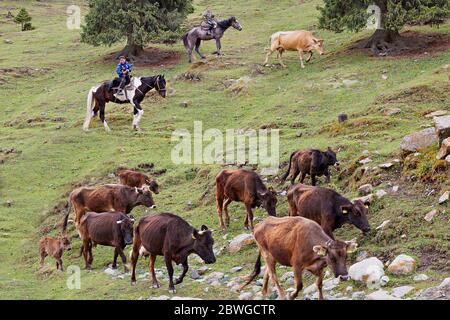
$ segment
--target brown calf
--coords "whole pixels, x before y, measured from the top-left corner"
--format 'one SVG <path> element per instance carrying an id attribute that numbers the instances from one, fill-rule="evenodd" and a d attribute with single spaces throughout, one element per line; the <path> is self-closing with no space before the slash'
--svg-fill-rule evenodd
<path id="1" fill-rule="evenodd" d="M 316 283 L 319 293 L 319 299 L 323 299 L 322 287 L 323 275 L 323 270 L 328 264 L 335 276 L 340 278 L 344 281 L 348 279 L 348 274 L 346 265 L 347 253 L 352 252 L 356 249 L 357 245 L 352 241 L 345 242 L 331 239 L 316 222 L 302 217 L 285 217 L 281 218 L 269 217 L 256 226 L 254 232 L 254 236 L 260 252 L 253 271 L 248 282 L 241 287 L 241 290 L 250 283 L 260 274 L 261 268 L 261 254 L 263 257 L 267 266 L 263 282 L 262 294 L 267 296 L 269 276 L 277 289 L 280 299 L 285 299 L 285 294 L 278 281 L 276 273 L 276 263 L 286 266 L 291 266 L 294 270 L 294 276 L 296 284 L 296 291 L 288 298 L 295 299 L 298 295 L 299 291 L 303 289 L 302 276 L 303 271 L 307 270 L 317 277 Z"/>
<path id="2" fill-rule="evenodd" d="M 246 208 L 245 228 L 248 229 L 250 222 L 250 227 L 253 231 L 253 214 L 252 209 L 261 206 L 265 208 L 269 215 L 276 216 L 276 202 L 277 204 L 276 192 L 271 188 L 267 189 L 258 174 L 252 171 L 241 169 L 236 170 L 222 170 L 216 177 L 216 192 L 217 210 L 219 217 L 221 229 L 226 229 L 222 217 L 222 208 L 225 212 L 226 225 L 229 226 L 230 218 L 228 212 L 228 206 L 232 201 L 243 202 Z"/>
<path id="3" fill-rule="evenodd" d="M 44 262 L 46 256 L 50 256 L 56 259 L 56 266 L 57 270 L 63 271 L 62 257 L 65 250 L 71 250 L 71 245 L 69 239 L 65 236 L 60 236 L 56 238 L 46 236 L 41 239 L 39 245 L 40 264 L 40 268 L 44 267 L 43 266 Z"/>
<path id="4" fill-rule="evenodd" d="M 131 170 L 121 170 L 118 175 L 120 183 L 131 187 L 136 187 L 140 188 L 144 186 L 144 185 L 148 185 L 150 189 L 153 193 L 158 194 L 159 192 L 159 187 L 156 181 L 155 180 L 151 180 L 148 176 L 142 173 Z"/>

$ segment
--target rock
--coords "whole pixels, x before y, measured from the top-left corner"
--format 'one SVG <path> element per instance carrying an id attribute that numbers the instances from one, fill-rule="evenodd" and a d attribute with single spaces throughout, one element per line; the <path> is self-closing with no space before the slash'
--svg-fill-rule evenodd
<path id="1" fill-rule="evenodd" d="M 256 242 L 252 234 L 242 234 L 238 236 L 237 236 L 229 243 L 228 248 L 229 252 L 231 253 L 235 253 L 242 249 L 242 248 L 250 245 Z"/>
<path id="2" fill-rule="evenodd" d="M 9 39 L 5 39 L 4 42 L 7 44 L 13 44 L 14 42 L 13 41 Z"/>
<path id="3" fill-rule="evenodd" d="M 197 270 L 193 269 L 191 269 L 189 273 L 189 277 L 194 280 L 200 279 L 201 277 L 199 273 L 198 274 Z"/>
<path id="4" fill-rule="evenodd" d="M 158 297 L 151 297 L 150 300 L 170 300 L 170 297 L 165 295 L 162 295 Z"/>
<path id="5" fill-rule="evenodd" d="M 348 294 L 352 293 L 353 289 L 353 286 L 347 286 L 345 290 L 346 294 Z"/>
<path id="6" fill-rule="evenodd" d="M 170 299 L 173 300 L 200 300 L 202 299 L 190 297 L 188 297 L 174 296 Z"/>
<path id="7" fill-rule="evenodd" d="M 426 118 L 432 118 L 442 116 L 447 114 L 447 111 L 445 110 L 438 110 L 433 112 L 432 112 L 425 115 Z"/>
<path id="8" fill-rule="evenodd" d="M 8 207 L 12 207 L 13 203 L 13 201 L 11 200 L 7 200 L 5 203 L 6 206 Z"/>
<path id="9" fill-rule="evenodd" d="M 450 278 L 447 278 L 442 281 L 440 285 L 435 287 L 431 287 L 424 290 L 418 295 L 416 299 L 419 300 L 448 300 L 450 297 Z"/>
<path id="10" fill-rule="evenodd" d="M 382 286 L 386 286 L 389 282 L 390 280 L 388 276 L 385 275 L 381 277 L 380 280 L 380 285 Z"/>
<path id="11" fill-rule="evenodd" d="M 378 190 L 376 193 L 377 198 L 379 199 L 388 194 L 387 193 L 385 190 L 381 189 L 382 190 Z"/>
<path id="12" fill-rule="evenodd" d="M 199 268 L 198 267 L 197 271 L 199 275 L 203 275 L 210 269 L 206 266 L 203 266 Z"/>
<path id="13" fill-rule="evenodd" d="M 440 145 L 442 143 L 444 139 L 450 137 L 450 115 L 446 115 L 448 116 L 444 116 L 434 117 L 433 120 Z"/>
<path id="14" fill-rule="evenodd" d="M 445 161 L 448 162 L 446 163 L 450 165 L 450 153 L 445 159 Z"/>
<path id="15" fill-rule="evenodd" d="M 399 275 L 403 275 L 408 274 L 414 271 L 416 267 L 417 263 L 416 263 L 415 259 L 410 256 L 404 254 L 400 254 L 402 255 L 397 256 L 388 267 L 388 271 L 394 274 Z"/>
<path id="16" fill-rule="evenodd" d="M 384 74 L 380 77 L 384 80 L 387 80 L 388 78 L 388 76 Z"/>
<path id="17" fill-rule="evenodd" d="M 438 212 L 435 208 L 434 210 L 433 210 L 426 214 L 424 218 L 427 222 L 431 222 L 433 218 Z"/>
<path id="18" fill-rule="evenodd" d="M 414 290 L 415 290 L 415 287 L 406 285 L 407 286 L 402 286 L 394 288 L 393 288 L 391 292 L 392 296 L 399 298 L 401 298 L 409 293 Z"/>
<path id="19" fill-rule="evenodd" d="M 401 112 L 401 109 L 397 108 L 389 108 L 384 110 L 383 109 L 383 114 L 386 116 L 391 116 L 393 115 Z"/>
<path id="20" fill-rule="evenodd" d="M 373 196 L 374 198 L 373 194 L 369 194 L 369 195 L 361 197 L 355 198 L 350 201 L 354 202 L 355 200 L 359 200 L 363 202 L 363 203 L 367 203 L 369 204 L 373 202 Z"/>
<path id="21" fill-rule="evenodd" d="M 280 281 L 282 282 L 286 282 L 287 280 L 295 278 L 294 277 L 294 273 L 290 271 L 285 273 L 280 277 Z"/>
<path id="22" fill-rule="evenodd" d="M 357 291 L 352 294 L 352 300 L 365 300 L 366 297 L 364 292 L 362 291 Z"/>
<path id="23" fill-rule="evenodd" d="M 340 123 L 344 122 L 348 120 L 348 115 L 346 114 L 339 114 L 338 117 L 338 122 Z"/>
<path id="24" fill-rule="evenodd" d="M 364 158 L 364 159 L 357 161 L 361 164 L 365 164 L 369 163 L 373 161 L 371 158 Z"/>
<path id="25" fill-rule="evenodd" d="M 372 192 L 373 190 L 373 186 L 370 184 L 363 184 L 365 185 L 361 185 L 358 189 L 358 193 L 362 195 L 366 195 Z"/>
<path id="26" fill-rule="evenodd" d="M 238 299 L 241 300 L 252 300 L 252 294 L 248 292 L 243 292 L 240 294 Z"/>
<path id="27" fill-rule="evenodd" d="M 450 191 L 448 191 L 444 192 L 439 199 L 439 204 L 442 204 L 449 200 L 450 195 Z"/>
<path id="28" fill-rule="evenodd" d="M 395 297 L 390 295 L 385 291 L 380 289 L 367 295 L 367 299 L 370 300 L 399 300 L 399 299 Z"/>
<path id="29" fill-rule="evenodd" d="M 393 192 L 398 192 L 399 188 L 399 186 L 397 185 L 395 186 L 393 186 L 392 189 Z"/>
<path id="30" fill-rule="evenodd" d="M 354 264 L 348 269 L 348 273 L 351 279 L 358 281 L 364 282 L 369 288 L 380 287 L 380 279 L 385 275 L 384 270 L 384 265 L 379 259 L 375 257 L 371 257 L 363 260 Z"/>
<path id="31" fill-rule="evenodd" d="M 120 271 L 117 269 L 113 269 L 109 267 L 105 269 L 104 272 L 105 273 L 111 276 L 116 276 L 120 274 Z"/>
<path id="32" fill-rule="evenodd" d="M 383 163 L 378 165 L 378 167 L 382 168 L 383 169 L 387 169 L 391 168 L 394 164 L 391 162 L 387 162 L 389 163 Z"/>
<path id="33" fill-rule="evenodd" d="M 184 101 L 180 103 L 180 106 L 184 108 L 187 108 L 189 106 L 189 102 L 188 101 Z"/>
<path id="34" fill-rule="evenodd" d="M 228 271 L 231 273 L 235 273 L 240 271 L 244 268 L 241 266 L 236 266 L 232 268 Z"/>
<path id="35" fill-rule="evenodd" d="M 442 141 L 441 147 L 437 155 L 436 156 L 436 160 L 440 160 L 445 158 L 446 156 L 450 154 L 450 138 L 447 138 Z"/>
<path id="36" fill-rule="evenodd" d="M 401 142 L 400 146 L 403 156 L 406 156 L 407 154 L 416 152 L 417 150 L 426 148 L 429 146 L 438 142 L 438 140 L 435 129 L 431 127 L 409 135 L 404 137 Z"/>
<path id="37" fill-rule="evenodd" d="M 212 284 L 216 282 L 219 282 L 220 279 L 224 277 L 224 273 L 220 272 L 212 272 L 207 278 L 206 276 L 206 281 L 207 283 Z M 220 286 L 220 283 L 219 284 Z"/>
<path id="38" fill-rule="evenodd" d="M 425 274 L 418 274 L 414 276 L 413 280 L 417 282 L 421 281 L 425 281 L 429 279 L 429 277 Z"/>
<path id="39" fill-rule="evenodd" d="M 353 80 L 345 79 L 341 82 L 347 87 L 349 87 L 354 85 L 358 83 L 360 81 L 356 80 Z"/>
<path id="40" fill-rule="evenodd" d="M 367 257 L 368 259 L 368 252 L 363 250 L 358 252 L 356 258 L 356 262 L 359 262 L 365 260 Z"/>

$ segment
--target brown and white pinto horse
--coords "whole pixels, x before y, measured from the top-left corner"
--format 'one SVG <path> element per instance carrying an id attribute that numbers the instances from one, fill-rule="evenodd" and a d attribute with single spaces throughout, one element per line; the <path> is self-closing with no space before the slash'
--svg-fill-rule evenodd
<path id="1" fill-rule="evenodd" d="M 109 93 L 108 88 L 109 82 L 105 82 L 100 85 L 90 89 L 87 100 L 87 112 L 85 121 L 83 127 L 83 131 L 88 131 L 91 119 L 99 113 L 100 119 L 104 126 L 106 131 L 111 131 L 105 119 L 105 107 L 106 103 L 111 102 L 120 104 L 129 103 L 134 106 L 134 112 L 132 125 L 135 130 L 140 131 L 139 123 L 144 112 L 140 104 L 143 100 L 145 96 L 150 90 L 155 89 L 162 97 L 166 98 L 166 83 L 164 75 L 156 75 L 158 76 L 146 77 L 132 77 L 131 81 L 122 94 L 117 94 L 117 89 L 113 89 Z"/>

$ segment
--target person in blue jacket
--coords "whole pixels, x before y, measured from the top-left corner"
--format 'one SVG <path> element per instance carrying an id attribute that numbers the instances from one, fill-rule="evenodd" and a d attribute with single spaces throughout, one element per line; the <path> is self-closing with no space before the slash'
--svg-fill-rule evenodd
<path id="1" fill-rule="evenodd" d="M 120 57 L 119 58 L 119 63 L 116 68 L 116 72 L 118 76 L 118 78 L 116 78 L 111 82 L 109 87 L 108 90 L 111 91 L 112 87 L 119 86 L 119 91 L 122 91 L 125 87 L 127 85 L 130 83 L 130 76 L 133 66 L 126 59 L 126 57 L 122 56 Z"/>

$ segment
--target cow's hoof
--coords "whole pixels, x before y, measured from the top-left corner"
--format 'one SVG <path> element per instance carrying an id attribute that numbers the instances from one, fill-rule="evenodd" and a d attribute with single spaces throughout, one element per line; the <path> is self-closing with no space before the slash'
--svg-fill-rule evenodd
<path id="1" fill-rule="evenodd" d="M 158 283 L 154 283 L 154 285 L 153 283 L 151 287 L 154 289 L 156 289 L 160 288 L 160 285 Z"/>
<path id="2" fill-rule="evenodd" d="M 174 294 L 176 293 L 176 289 L 169 289 L 169 293 Z"/>
<path id="3" fill-rule="evenodd" d="M 136 286 L 136 280 L 132 280 L 130 284 L 134 286 L 135 284 Z"/>

